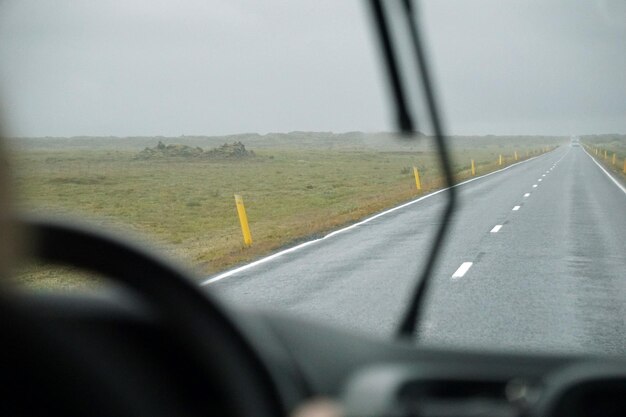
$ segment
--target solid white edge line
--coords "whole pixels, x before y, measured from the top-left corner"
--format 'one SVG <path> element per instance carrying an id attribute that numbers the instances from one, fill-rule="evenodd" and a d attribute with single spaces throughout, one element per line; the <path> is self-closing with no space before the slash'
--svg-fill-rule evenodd
<path id="1" fill-rule="evenodd" d="M 582 148 L 585 152 L 591 159 L 613 182 L 619 189 L 626 194 L 626 187 L 625 187 L 616 179 L 603 167 L 588 153 L 586 149 Z"/>
<path id="2" fill-rule="evenodd" d="M 518 206 L 514 206 L 512 210 L 513 211 L 518 211 L 520 208 L 519 204 Z"/>
<path id="3" fill-rule="evenodd" d="M 496 233 L 501 229 L 503 225 L 496 225 L 491 229 L 490 233 Z"/>
<path id="4" fill-rule="evenodd" d="M 332 232 L 320 238 L 305 242 L 241 266 L 227 271 L 205 280 L 198 285 L 204 286 L 224 279 L 241 272 L 270 261 L 286 254 L 294 252 L 305 247 L 360 226 L 385 215 L 409 206 L 453 188 L 467 184 L 507 170 L 516 166 L 520 165 L 549 154 L 545 153 L 513 164 L 499 170 L 482 175 L 445 188 L 420 197 L 372 216 L 354 224 Z"/>
<path id="5" fill-rule="evenodd" d="M 455 279 L 463 277 L 471 267 L 473 264 L 473 262 L 463 262 L 460 266 L 454 273 L 450 278 Z"/>

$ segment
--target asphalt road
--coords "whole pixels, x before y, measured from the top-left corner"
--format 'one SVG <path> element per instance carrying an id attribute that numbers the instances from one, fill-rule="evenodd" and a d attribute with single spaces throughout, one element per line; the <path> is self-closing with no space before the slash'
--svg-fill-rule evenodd
<path id="1" fill-rule="evenodd" d="M 626 192 L 619 188 L 580 147 L 562 146 L 555 151 L 459 186 L 459 205 L 438 264 L 432 276 L 433 283 L 420 329 L 420 343 L 477 349 L 606 353 L 623 353 L 626 348 Z M 295 249 L 213 278 L 206 286 L 209 291 L 240 306 L 271 308 L 379 337 L 392 337 L 441 218 L 444 194 L 437 194 Z"/>

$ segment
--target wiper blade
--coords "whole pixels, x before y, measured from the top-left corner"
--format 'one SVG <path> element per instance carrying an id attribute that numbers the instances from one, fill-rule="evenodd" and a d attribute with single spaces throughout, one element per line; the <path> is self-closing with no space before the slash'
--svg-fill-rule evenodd
<path id="1" fill-rule="evenodd" d="M 370 0 L 370 7 L 380 42 L 380 46 L 384 56 L 384 60 L 392 91 L 396 114 L 396 122 L 400 131 L 404 133 L 413 133 L 416 129 L 408 108 L 408 104 L 400 76 L 396 55 L 391 38 L 387 20 L 383 6 L 380 0 Z"/>
<path id="2" fill-rule="evenodd" d="M 408 30 L 408 43 L 411 48 L 410 52 L 416 61 L 417 74 L 413 75 L 420 78 L 437 148 L 447 187 L 446 194 L 448 198 L 443 214 L 442 220 L 436 234 L 426 263 L 421 273 L 411 299 L 404 313 L 397 332 L 398 337 L 412 337 L 416 340 L 419 335 L 417 331 L 423 312 L 424 299 L 428 291 L 431 280 L 431 275 L 447 234 L 448 226 L 453 215 L 456 199 L 454 180 L 437 104 L 418 26 L 415 17 L 414 7 L 411 0 L 400 0 L 401 4 L 401 11 L 405 19 Z M 398 129 L 404 133 L 414 133 L 412 119 L 406 102 L 407 92 L 402 83 L 396 58 L 396 52 L 391 38 L 384 5 L 390 3 L 380 0 L 370 0 L 370 7 L 377 26 L 378 32 L 389 79 L 395 100 Z"/>

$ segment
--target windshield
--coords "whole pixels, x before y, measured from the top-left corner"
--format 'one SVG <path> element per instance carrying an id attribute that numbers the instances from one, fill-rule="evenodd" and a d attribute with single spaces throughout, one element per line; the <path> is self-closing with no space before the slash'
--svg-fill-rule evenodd
<path id="1" fill-rule="evenodd" d="M 198 276 L 198 285 L 234 307 L 268 309 L 380 338 L 394 337 L 428 256 L 445 206 L 445 183 L 424 101 L 414 104 L 418 132 L 410 137 L 396 135 L 382 59 L 366 5 L 358 2 L 194 1 L 171 2 L 117 1 L 41 3 L 29 0 L 2 2 L 0 17 L 0 98 L 5 135 L 11 149 L 18 209 L 87 220 L 105 230 L 138 239 L 187 265 Z M 418 330 L 420 344 L 471 349 L 621 354 L 626 344 L 626 256 L 626 76 L 626 5 L 617 1 L 504 3 L 504 1 L 420 1 L 418 14 L 445 129 L 459 201 L 434 270 Z M 104 290 L 106 279 L 89 277 L 71 269 L 29 264 L 16 270 L 16 283 L 29 290 Z M 420 86 L 408 82 L 412 94 L 421 94 Z"/>

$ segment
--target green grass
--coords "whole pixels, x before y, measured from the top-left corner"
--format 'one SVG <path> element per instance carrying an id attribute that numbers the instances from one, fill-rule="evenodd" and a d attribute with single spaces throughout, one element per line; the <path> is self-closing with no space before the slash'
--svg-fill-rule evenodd
<path id="1" fill-rule="evenodd" d="M 88 217 L 105 229 L 147 237 L 152 245 L 191 266 L 201 275 L 208 275 L 261 256 L 298 241 L 323 234 L 338 227 L 418 196 L 412 170 L 413 165 L 419 167 L 424 194 L 444 185 L 433 147 L 423 147 L 419 150 L 341 149 L 333 150 L 310 147 L 300 150 L 288 147 L 274 148 L 268 146 L 257 149 L 246 144 L 256 152 L 256 158 L 237 161 L 210 161 L 177 159 L 135 160 L 136 150 L 69 148 L 22 148 L 14 152 L 15 177 L 19 208 L 39 212 Z M 498 155 L 503 153 L 505 164 L 514 163 L 513 152 L 517 149 L 520 160 L 535 154 L 540 147 L 533 141 L 487 137 L 453 142 L 453 165 L 458 181 L 470 177 L 470 158 L 475 159 L 478 175 L 498 168 Z M 44 272 L 39 266 L 23 269 L 19 280 L 30 288 L 81 288 L 80 278 L 66 276 L 68 271 Z M 244 247 L 233 198 L 234 193 L 243 195 L 254 242 L 251 247 Z M 555 144 L 554 139 L 541 144 Z"/>

